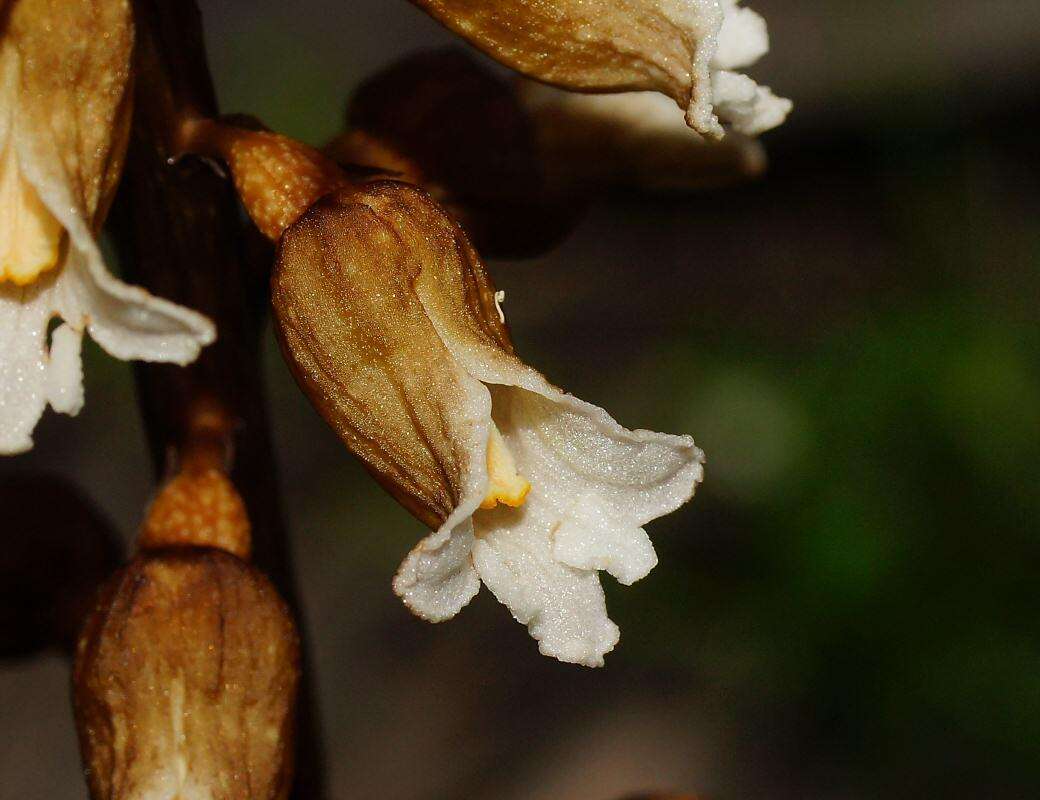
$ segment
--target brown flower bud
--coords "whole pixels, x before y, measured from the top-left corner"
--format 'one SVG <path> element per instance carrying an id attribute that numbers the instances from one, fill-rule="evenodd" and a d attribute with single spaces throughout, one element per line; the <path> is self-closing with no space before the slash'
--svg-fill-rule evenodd
<path id="1" fill-rule="evenodd" d="M 750 65 L 769 49 L 764 19 L 733 0 L 505 0 L 412 0 L 415 4 L 492 57 L 529 76 L 566 89 L 597 92 L 657 91 L 670 97 L 685 111 L 688 125 L 703 134 L 721 138 L 724 132 L 720 119 L 730 122 L 735 129 L 753 136 L 780 124 L 792 108 L 789 101 L 773 96 L 770 90 L 731 70 Z"/>
<path id="2" fill-rule="evenodd" d="M 183 549 L 139 556 L 107 583 L 80 637 L 73 673 L 74 706 L 81 750 L 92 798 L 109 800 L 216 797 L 232 800 L 279 800 L 288 794 L 292 769 L 294 708 L 299 676 L 299 644 L 288 609 L 267 580 L 256 570 L 228 553 L 206 549 Z"/>
<path id="3" fill-rule="evenodd" d="M 492 57 L 525 74 L 565 88 L 604 91 L 658 90 L 672 97 L 687 113 L 691 125 L 701 131 L 722 134 L 711 108 L 708 63 L 713 54 L 722 15 L 718 3 L 707 0 L 494 0 L 412 0 L 415 4 Z"/>

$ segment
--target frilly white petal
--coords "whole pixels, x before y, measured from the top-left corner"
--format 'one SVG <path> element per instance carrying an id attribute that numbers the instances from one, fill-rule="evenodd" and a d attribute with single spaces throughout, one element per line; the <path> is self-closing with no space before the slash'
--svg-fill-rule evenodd
<path id="1" fill-rule="evenodd" d="M 738 0 L 723 0 L 724 17 L 717 38 L 717 45 L 711 63 L 712 69 L 731 69 L 751 66 L 769 51 L 769 39 L 766 21 L 761 15 L 751 9 L 739 6 Z"/>
<path id="2" fill-rule="evenodd" d="M 406 556 L 393 580 L 393 589 L 411 611 L 421 618 L 431 622 L 440 622 L 454 617 L 479 591 L 480 581 L 470 559 L 474 540 L 471 520 L 467 519 L 451 529 L 442 528 L 426 537 Z"/>
<path id="3" fill-rule="evenodd" d="M 123 360 L 135 359 L 184 365 L 196 360 L 201 348 L 216 340 L 216 328 L 206 317 L 194 311 L 150 294 L 142 288 L 128 285 L 114 278 L 105 267 L 97 247 L 89 236 L 75 241 L 75 251 L 71 248 L 65 269 L 69 270 L 69 305 L 80 312 L 90 334 L 110 355 Z"/>
<path id="4" fill-rule="evenodd" d="M 748 136 L 755 136 L 778 126 L 785 121 L 793 106 L 791 100 L 776 97 L 768 87 L 761 87 L 748 76 L 725 70 L 712 73 L 712 89 L 718 114 L 730 123 L 733 129 Z"/>
<path id="5" fill-rule="evenodd" d="M 605 519 L 623 527 L 638 527 L 681 506 L 692 497 L 696 486 L 703 478 L 703 454 L 690 437 L 623 428 L 602 409 L 565 393 L 548 383 L 539 373 L 514 359 L 503 358 L 492 368 L 476 359 L 468 368 L 484 370 L 483 379 L 496 385 L 492 389 L 494 419 L 508 444 L 520 471 L 533 486 L 553 487 L 547 499 L 559 515 L 592 524 Z"/>
<path id="6" fill-rule="evenodd" d="M 479 536 L 474 544 L 473 560 L 480 577 L 500 602 L 507 606 L 517 621 L 528 626 L 529 632 L 539 643 L 539 652 L 566 662 L 595 667 L 603 665 L 603 656 L 612 650 L 619 640 L 619 630 L 607 615 L 604 595 L 596 572 L 576 569 L 561 563 L 553 556 L 551 544 L 551 514 L 544 514 L 537 497 L 532 497 L 519 509 L 499 508 L 482 515 Z"/>
<path id="7" fill-rule="evenodd" d="M 83 379 L 81 356 L 82 332 L 62 323 L 52 334 L 47 373 L 46 396 L 51 406 L 55 411 L 70 415 L 77 415 L 84 403 Z"/>
<path id="8" fill-rule="evenodd" d="M 578 503 L 576 508 L 560 522 L 553 535 L 553 555 L 560 562 L 579 569 L 590 570 L 605 570 L 624 585 L 629 585 L 646 576 L 657 564 L 657 556 L 652 544 L 644 529 L 616 525 L 610 515 L 604 513 L 601 507 L 589 501 Z"/>
<path id="9" fill-rule="evenodd" d="M 59 325 L 52 334 L 49 349 L 46 342 L 48 323 L 55 314 L 64 281 L 64 274 L 47 273 L 27 288 L 0 283 L 0 454 L 14 454 L 32 448 L 32 432 L 49 402 L 56 411 L 70 415 L 77 415 L 83 404 L 82 368 L 80 355 L 82 332 L 66 324 Z"/>
<path id="10" fill-rule="evenodd" d="M 393 589 L 417 616 L 432 622 L 444 621 L 456 615 L 479 591 L 480 581 L 470 559 L 474 539 L 472 518 L 486 494 L 488 482 L 486 454 L 491 418 L 491 399 L 488 390 L 476 381 L 471 381 L 473 390 L 466 393 L 470 401 L 459 412 L 471 420 L 469 441 L 459 443 L 471 453 L 463 480 L 463 496 L 456 508 L 438 530 L 424 538 L 404 559 L 393 580 Z"/>
<path id="11" fill-rule="evenodd" d="M 769 51 L 769 38 L 766 22 L 757 12 L 739 5 L 739 0 L 722 0 L 723 19 L 715 41 L 715 48 L 711 58 L 710 94 L 714 112 L 718 119 L 728 124 L 731 129 L 747 136 L 756 136 L 782 124 L 792 109 L 792 101 L 774 96 L 768 87 L 759 86 L 754 80 L 731 70 L 750 66 Z"/>

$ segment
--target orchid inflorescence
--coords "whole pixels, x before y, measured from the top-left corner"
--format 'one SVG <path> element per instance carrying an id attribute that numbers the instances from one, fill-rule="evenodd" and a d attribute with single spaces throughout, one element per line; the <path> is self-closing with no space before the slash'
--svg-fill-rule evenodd
<path id="1" fill-rule="evenodd" d="M 452 618 L 485 586 L 528 628 L 543 654 L 597 667 L 620 637 L 607 615 L 599 570 L 627 585 L 647 575 L 658 559 L 643 526 L 688 501 L 703 476 L 703 455 L 691 438 L 623 428 L 601 409 L 560 390 L 517 356 L 495 286 L 479 254 L 532 254 L 559 241 L 594 194 L 619 184 L 642 189 L 708 184 L 760 172 L 765 157 L 752 137 L 783 122 L 791 104 L 739 72 L 769 50 L 764 20 L 736 0 L 412 0 L 422 10 L 522 76 L 507 81 L 454 51 L 409 58 L 361 86 L 348 112 L 349 128 L 320 151 L 242 117 L 215 118 L 185 106 L 169 132 L 171 163 L 195 156 L 226 172 L 257 231 L 276 246 L 270 291 L 278 343 L 300 388 L 350 451 L 394 498 L 432 531 L 403 559 L 392 588 L 416 615 L 431 622 Z M 80 350 L 84 331 L 116 358 L 188 364 L 222 332 L 204 315 L 117 280 L 107 270 L 97 241 L 120 180 L 133 113 L 133 84 L 143 79 L 135 53 L 135 9 L 130 0 L 9 0 L 0 37 L 0 453 L 25 452 L 45 407 L 74 416 L 84 404 Z M 132 635 L 148 628 L 118 588 L 145 575 L 159 598 L 210 573 L 243 583 L 234 603 L 269 592 L 250 566 L 247 513 L 218 460 L 185 461 L 152 506 L 138 544 L 142 554 L 111 587 L 103 606 Z M 97 616 L 81 642 L 82 714 L 97 716 L 108 652 Z M 214 549 L 205 564 L 161 554 L 184 545 Z M 292 646 L 270 663 L 271 674 L 293 685 Z M 139 675 L 123 664 L 130 707 L 135 684 L 166 669 L 142 663 Z M 269 626 L 282 630 L 284 613 L 270 601 Z M 283 725 L 287 709 L 272 706 L 268 725 Z"/>

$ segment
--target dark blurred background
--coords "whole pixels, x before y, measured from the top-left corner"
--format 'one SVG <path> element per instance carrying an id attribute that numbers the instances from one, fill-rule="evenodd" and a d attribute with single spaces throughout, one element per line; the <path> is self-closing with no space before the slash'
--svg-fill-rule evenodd
<path id="1" fill-rule="evenodd" d="M 754 184 L 686 197 L 605 197 L 561 248 L 535 261 L 492 263 L 520 352 L 558 384 L 606 408 L 629 427 L 692 433 L 708 455 L 707 480 L 691 505 L 650 527 L 661 565 L 627 590 L 603 580 L 623 640 L 600 671 L 551 662 L 486 591 L 454 621 L 434 627 L 413 619 L 389 589 L 391 575 L 422 529 L 370 481 L 298 393 L 270 340 L 267 361 L 280 471 L 313 653 L 332 797 L 607 800 L 649 788 L 692 790 L 709 798 L 1040 797 L 1040 617 L 1033 602 L 1040 560 L 1040 152 L 1040 7 L 1035 0 L 890 0 L 801 3 L 761 0 L 751 5 L 768 18 L 774 49 L 751 73 L 796 103 L 789 123 L 765 137 L 772 169 Z M 255 113 L 276 129 L 319 144 L 340 129 L 346 97 L 364 77 L 418 48 L 448 44 L 452 37 L 402 0 L 208 0 L 202 3 L 222 107 Z M 128 541 L 153 488 L 129 368 L 90 345 L 86 352 L 87 406 L 77 420 L 47 415 L 32 453 L 0 462 L 0 476 L 53 473 L 64 477 Z M 68 663 L 58 654 L 0 660 L 0 798 L 85 797 L 68 700 Z M 52 495 L 19 484 L 18 505 L 29 510 Z M 5 507 L 3 533 L 21 536 Z"/>

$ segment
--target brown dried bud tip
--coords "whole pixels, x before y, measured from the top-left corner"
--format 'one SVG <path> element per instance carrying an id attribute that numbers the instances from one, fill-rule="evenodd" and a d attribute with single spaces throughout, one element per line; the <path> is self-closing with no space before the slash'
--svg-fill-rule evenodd
<path id="1" fill-rule="evenodd" d="M 296 631 L 287 609 L 269 582 L 255 569 L 224 552 L 200 549 L 137 557 L 107 583 L 81 635 L 73 671 L 74 706 L 82 756 L 92 797 L 107 800 L 142 800 L 154 798 L 222 798 L 226 800 L 279 800 L 288 794 L 292 770 L 294 708 L 299 676 L 299 649 Z"/>
<path id="2" fill-rule="evenodd" d="M 223 159 L 229 167 L 240 199 L 257 228 L 269 239 L 276 242 L 283 231 L 299 217 L 319 198 L 348 182 L 342 170 L 332 161 L 313 148 L 285 136 L 273 132 L 249 130 L 211 120 L 195 122 L 187 134 L 187 150 Z"/>

